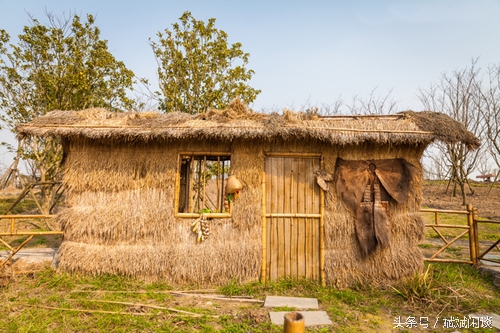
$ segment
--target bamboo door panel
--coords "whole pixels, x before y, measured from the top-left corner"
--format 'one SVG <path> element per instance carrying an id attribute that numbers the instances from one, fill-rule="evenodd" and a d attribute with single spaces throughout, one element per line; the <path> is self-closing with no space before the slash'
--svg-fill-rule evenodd
<path id="1" fill-rule="evenodd" d="M 265 162 L 266 186 L 266 205 L 267 241 L 266 266 L 267 278 L 273 280 L 286 276 L 296 278 L 304 277 L 314 279 L 320 279 L 320 190 L 313 173 L 320 168 L 320 158 L 288 157 L 267 157 Z"/>

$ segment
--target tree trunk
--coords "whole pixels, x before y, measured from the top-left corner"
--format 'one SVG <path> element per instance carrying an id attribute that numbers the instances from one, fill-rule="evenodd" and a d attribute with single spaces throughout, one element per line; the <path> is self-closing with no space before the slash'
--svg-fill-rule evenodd
<path id="1" fill-rule="evenodd" d="M 467 203 L 465 187 L 465 183 L 464 182 L 460 182 L 460 186 L 462 193 L 462 205 L 464 205 L 464 207 Z"/>
<path id="2" fill-rule="evenodd" d="M 40 204 L 42 209 L 41 213 L 44 215 L 48 215 L 51 213 L 51 209 L 54 203 L 57 191 L 57 184 L 50 184 L 48 185 L 41 185 L 40 194 Z"/>

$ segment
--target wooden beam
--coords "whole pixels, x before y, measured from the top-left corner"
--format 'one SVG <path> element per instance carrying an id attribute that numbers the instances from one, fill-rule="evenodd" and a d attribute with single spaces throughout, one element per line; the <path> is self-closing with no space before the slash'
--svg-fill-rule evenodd
<path id="1" fill-rule="evenodd" d="M 324 192 L 322 188 L 320 188 L 320 247 L 319 251 L 320 261 L 320 282 L 323 287 L 326 286 L 325 271 L 325 256 L 324 233 Z M 321 156 L 320 163 L 320 168 L 323 169 L 323 159 Z"/>
<path id="2" fill-rule="evenodd" d="M 292 157 L 311 158 L 316 158 L 321 157 L 321 153 L 306 153 L 286 152 L 264 152 L 264 155 L 270 157 Z"/>
<path id="3" fill-rule="evenodd" d="M 321 218 L 321 214 L 314 214 L 294 213 L 269 213 L 265 215 L 267 216 L 265 217 L 270 217 L 289 218 Z"/>
<path id="4" fill-rule="evenodd" d="M 457 214 L 462 214 L 467 215 L 468 213 L 467 211 L 449 210 L 430 209 L 429 209 L 420 209 L 420 212 L 425 212 L 440 213 Z"/>
<path id="5" fill-rule="evenodd" d="M 261 282 L 264 283 L 266 282 L 266 278 L 267 270 L 266 272 L 267 260 L 267 226 L 266 203 L 266 175 L 265 170 L 262 173 L 262 181 L 261 179 L 262 185 L 262 225 L 262 254 L 261 277 Z"/>

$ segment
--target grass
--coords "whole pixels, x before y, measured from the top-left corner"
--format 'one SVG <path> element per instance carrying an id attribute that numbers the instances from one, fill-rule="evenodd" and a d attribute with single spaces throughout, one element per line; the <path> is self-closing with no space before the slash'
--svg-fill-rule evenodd
<path id="1" fill-rule="evenodd" d="M 445 245 L 444 241 L 443 242 L 439 234 L 436 232 L 439 231 L 440 234 L 449 241 L 450 241 L 465 231 L 467 229 L 449 228 L 449 227 L 436 227 L 437 231 L 430 227 L 427 227 L 425 231 L 425 239 L 422 244 L 419 244 L 419 247 L 426 250 L 429 250 L 423 253 L 426 253 L 426 257 L 430 257 L 430 249 L 438 249 Z M 499 239 L 500 234 L 500 225 L 491 223 L 478 223 L 478 238 L 480 243 L 480 252 L 485 251 L 493 242 Z M 470 260 L 469 244 L 469 234 L 467 233 L 460 237 L 456 243 L 453 243 L 453 246 L 449 246 L 443 253 L 439 255 L 438 258 L 453 258 L 453 259 Z M 464 214 L 437 213 L 437 225 L 468 226 L 467 215 Z M 434 212 L 421 212 L 425 224 L 431 224 L 434 225 L 436 223 L 436 217 Z M 492 250 L 491 254 L 498 254 L 498 251 Z"/>
<path id="2" fill-rule="evenodd" d="M 262 308 L 260 304 L 230 302 L 190 297 L 176 297 L 166 292 L 174 288 L 164 283 L 149 283 L 120 276 L 87 277 L 55 272 L 48 266 L 34 273 L 2 278 L 8 281 L 0 289 L 0 301 L 1 307 L 0 332 L 234 332 L 283 332 L 283 327 L 270 324 L 267 310 Z M 333 322 L 332 326 L 311 329 L 307 332 L 391 332 L 396 318 L 427 317 L 433 324 L 436 318 L 462 317 L 474 312 L 496 312 L 500 307 L 500 291 L 491 284 L 491 278 L 482 275 L 476 270 L 466 265 L 446 264 L 426 265 L 425 271 L 391 286 L 381 287 L 362 285 L 342 290 L 322 286 L 315 281 L 283 279 L 265 284 L 254 282 L 244 284 L 233 281 L 219 288 L 217 293 L 233 296 L 249 295 L 262 300 L 268 295 L 282 295 L 318 298 L 321 309 L 326 311 Z M 199 318 L 149 306 L 183 310 L 203 315 Z M 463 333 L 469 330 L 459 329 Z M 285 311 L 294 309 L 281 308 Z"/>
<path id="3" fill-rule="evenodd" d="M 175 297 L 164 291 L 173 290 L 172 286 L 162 282 L 148 283 L 120 276 L 84 277 L 55 272 L 48 266 L 39 271 L 21 275 L 14 275 L 0 271 L 0 300 L 2 315 L 0 319 L 0 332 L 282 332 L 284 328 L 270 324 L 268 317 L 268 311 L 255 304 L 246 304 L 194 298 Z M 393 285 L 380 288 L 368 285 L 359 285 L 349 289 L 340 290 L 320 286 L 316 281 L 284 279 L 264 284 L 253 282 L 244 284 L 233 281 L 219 288 L 217 292 L 230 296 L 249 295 L 262 300 L 268 295 L 282 295 L 318 298 L 321 309 L 326 311 L 333 322 L 334 326 L 311 329 L 307 332 L 375 332 L 394 331 L 395 318 L 399 317 L 403 319 L 428 317 L 431 324 L 438 318 L 463 317 L 474 312 L 497 312 L 500 307 L 500 292 L 491 284 L 491 278 L 482 275 L 468 265 L 446 264 L 427 264 L 424 272 L 403 280 Z M 496 240 L 498 236 L 498 225 L 479 224 L 481 240 Z M 439 214 L 441 224 L 468 225 L 465 216 Z M 36 237 L 29 245 L 50 246 L 50 238 Z M 150 306 L 177 309 L 203 315 L 199 317 L 189 316 Z M 455 259 L 460 256 L 460 247 L 453 246 L 444 251 Z M 458 234 L 458 229 L 441 230 L 444 235 L 451 238 Z M 35 208 L 35 203 L 27 201 L 18 213 Z M 423 243 L 418 246 L 424 250 L 437 248 L 435 244 Z M 426 223 L 431 223 L 434 214 L 427 214 Z M 12 238 L 13 245 L 20 243 L 24 239 Z M 437 235 L 432 235 L 428 229 L 426 237 L 435 239 Z M 6 202 L 0 199 L 0 211 Z M 290 308 L 280 308 L 284 311 L 294 310 Z M 469 332 L 466 328 L 459 332 Z M 415 329 L 406 329 L 409 333 Z"/>
<path id="4" fill-rule="evenodd" d="M 11 214 L 21 214 L 32 211 L 37 209 L 37 205 L 33 199 L 27 196 L 22 200 L 12 209 Z M 0 215 L 3 215 L 11 206 L 15 201 L 18 197 L 12 196 L 10 197 L 0 198 Z"/>

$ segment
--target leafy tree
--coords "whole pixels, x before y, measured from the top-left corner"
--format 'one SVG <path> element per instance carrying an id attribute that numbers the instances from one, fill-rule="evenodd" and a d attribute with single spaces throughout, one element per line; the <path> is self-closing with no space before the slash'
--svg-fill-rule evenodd
<path id="1" fill-rule="evenodd" d="M 241 43 L 228 44 L 226 32 L 215 28 L 215 18 L 209 19 L 207 24 L 200 20 L 196 20 L 189 12 L 185 12 L 179 19 L 181 23 L 174 23 L 171 30 L 165 29 L 164 33 L 158 32 L 159 42 L 150 41 L 158 66 L 158 75 L 160 92 L 156 92 L 160 109 L 166 112 L 179 111 L 190 113 L 200 113 L 212 108 L 221 109 L 226 107 L 232 99 L 239 97 L 247 103 L 253 102 L 260 91 L 247 85 L 255 71 L 244 68 L 248 64 L 249 54 L 243 52 Z"/>
<path id="2" fill-rule="evenodd" d="M 104 107 L 116 111 L 132 108 L 134 102 L 126 96 L 134 82 L 134 73 L 126 68 L 123 62 L 117 61 L 108 49 L 107 40 L 100 40 L 100 31 L 95 25 L 95 21 L 93 15 L 88 15 L 83 23 L 78 15 L 72 15 L 66 19 L 57 19 L 52 14 L 47 13 L 49 25 L 42 25 L 37 19 L 31 18 L 31 26 L 25 26 L 17 44 L 9 44 L 10 37 L 5 30 L 0 30 L 0 119 L 6 128 L 16 134 L 16 125 L 30 121 L 53 110 L 79 110 L 91 107 Z M 57 139 L 33 137 L 23 141 L 18 148 L 23 159 L 36 171 L 36 175 L 42 182 L 59 180 L 61 172 L 60 163 L 62 156 L 61 146 Z M 45 211 L 50 205 L 51 190 L 45 190 Z"/>

